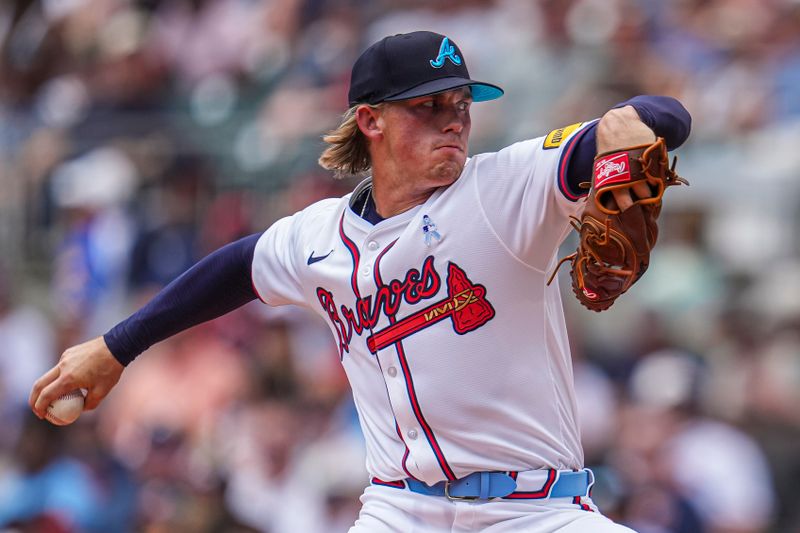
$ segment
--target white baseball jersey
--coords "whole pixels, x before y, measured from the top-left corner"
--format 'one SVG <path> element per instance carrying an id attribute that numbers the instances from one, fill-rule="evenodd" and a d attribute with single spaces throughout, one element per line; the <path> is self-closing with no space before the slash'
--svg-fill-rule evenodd
<path id="1" fill-rule="evenodd" d="M 576 214 L 582 205 L 564 187 L 568 156 L 589 123 L 556 130 L 547 136 L 514 144 L 500 151 L 469 158 L 458 181 L 438 190 L 424 204 L 374 225 L 361 218 L 350 204 L 370 183 L 369 179 L 344 198 L 324 200 L 277 222 L 259 238 L 253 262 L 253 284 L 262 300 L 271 305 L 298 304 L 317 311 L 329 324 L 353 392 L 366 443 L 368 473 L 384 481 L 413 477 L 429 484 L 462 477 L 476 471 L 518 471 L 547 468 L 578 469 L 584 463 L 580 443 L 569 348 L 558 284 L 545 284 L 555 263 L 558 247 L 570 230 L 568 216 Z"/>

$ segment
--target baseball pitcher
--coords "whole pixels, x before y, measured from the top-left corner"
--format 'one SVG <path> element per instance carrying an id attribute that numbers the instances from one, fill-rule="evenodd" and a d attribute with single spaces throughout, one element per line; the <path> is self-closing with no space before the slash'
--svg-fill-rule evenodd
<path id="1" fill-rule="evenodd" d="M 427 31 L 390 36 L 366 49 L 352 69 L 348 109 L 339 128 L 328 134 L 320 165 L 339 174 L 369 174 L 348 196 L 320 201 L 256 234 L 217 250 L 165 288 L 152 301 L 103 336 L 66 350 L 59 363 L 34 384 L 29 403 L 40 418 L 52 400 L 76 387 L 88 389 L 86 409 L 94 409 L 118 381 L 126 365 L 153 344 L 193 325 L 219 316 L 257 298 L 270 305 L 296 304 L 314 310 L 327 322 L 352 389 L 366 443 L 366 467 L 371 480 L 362 497 L 363 509 L 350 532 L 421 531 L 630 532 L 602 515 L 590 498 L 594 475 L 583 464 L 569 347 L 558 283 L 551 283 L 556 266 L 569 262 L 573 291 L 582 304 L 595 311 L 605 310 L 645 272 L 657 235 L 657 221 L 665 188 L 684 183 L 667 161 L 667 151 L 682 145 L 690 131 L 690 116 L 679 102 L 669 97 L 639 96 L 617 106 L 597 119 L 558 128 L 545 136 L 516 143 L 497 152 L 468 156 L 471 105 L 500 97 L 503 89 L 471 78 L 461 49 L 448 37 Z M 574 227 L 580 236 L 577 252 L 559 261 L 557 248 Z"/>

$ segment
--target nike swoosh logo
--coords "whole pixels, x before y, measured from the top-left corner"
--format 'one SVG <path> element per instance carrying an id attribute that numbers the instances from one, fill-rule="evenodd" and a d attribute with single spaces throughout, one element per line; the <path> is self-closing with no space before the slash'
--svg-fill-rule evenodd
<path id="1" fill-rule="evenodd" d="M 314 252 L 312 251 L 307 261 L 307 265 L 311 265 L 315 263 L 323 260 L 329 256 L 333 251 L 332 249 L 330 253 L 320 256 L 314 257 Z"/>

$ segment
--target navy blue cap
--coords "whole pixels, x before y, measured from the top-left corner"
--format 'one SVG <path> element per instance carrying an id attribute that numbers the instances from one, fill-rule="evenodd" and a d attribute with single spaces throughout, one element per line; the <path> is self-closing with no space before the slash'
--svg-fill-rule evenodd
<path id="1" fill-rule="evenodd" d="M 361 103 L 376 104 L 385 101 L 403 100 L 437 93 L 467 86 L 471 88 L 473 100 L 477 102 L 495 99 L 503 95 L 503 90 L 498 86 L 470 79 L 465 60 L 458 46 L 446 36 L 426 31 L 407 33 L 387 37 L 369 47 L 357 60 L 353 66 L 348 100 L 350 106 Z"/>

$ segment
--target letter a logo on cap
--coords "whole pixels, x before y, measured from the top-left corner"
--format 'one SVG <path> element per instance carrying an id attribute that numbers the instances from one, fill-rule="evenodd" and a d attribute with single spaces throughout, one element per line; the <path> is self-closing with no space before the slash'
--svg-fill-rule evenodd
<path id="1" fill-rule="evenodd" d="M 459 55 L 455 54 L 455 47 L 449 43 L 449 38 L 444 37 L 440 46 L 438 55 L 435 60 L 430 60 L 431 67 L 440 68 L 444 66 L 446 59 L 450 59 L 456 66 L 461 65 L 462 61 Z"/>

